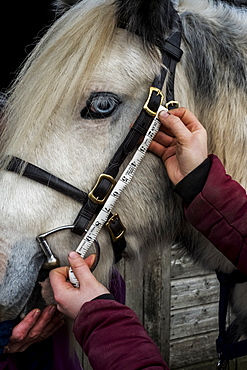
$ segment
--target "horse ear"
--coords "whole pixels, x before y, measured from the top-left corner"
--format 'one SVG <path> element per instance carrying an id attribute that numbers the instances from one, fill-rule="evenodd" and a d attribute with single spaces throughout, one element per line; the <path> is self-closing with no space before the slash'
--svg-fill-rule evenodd
<path id="1" fill-rule="evenodd" d="M 175 10 L 173 6 L 173 1 L 169 0 L 149 0 L 151 1 L 143 0 L 115 0 L 117 11 L 117 17 L 119 26 L 139 35 L 143 40 L 145 45 L 149 48 L 155 45 L 160 47 L 160 44 L 164 38 L 171 30 L 173 26 L 173 21 L 176 14 Z"/>
<path id="2" fill-rule="evenodd" d="M 65 12 L 74 5 L 81 0 L 55 0 L 53 3 L 54 7 L 58 13 L 63 13 Z"/>

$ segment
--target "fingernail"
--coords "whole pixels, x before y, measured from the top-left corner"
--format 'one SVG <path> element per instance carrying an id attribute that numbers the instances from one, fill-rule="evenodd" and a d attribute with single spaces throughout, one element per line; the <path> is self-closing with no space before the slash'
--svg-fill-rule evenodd
<path id="1" fill-rule="evenodd" d="M 56 306 L 52 306 L 49 311 L 49 312 L 52 316 L 54 314 L 56 310 Z"/>
<path id="2" fill-rule="evenodd" d="M 33 313 L 33 317 L 38 317 L 40 314 L 42 312 L 38 309 L 34 311 L 36 312 Z"/>
<path id="3" fill-rule="evenodd" d="M 5 346 L 4 349 L 4 353 L 10 353 L 11 350 L 10 349 L 8 346 Z"/>
<path id="4" fill-rule="evenodd" d="M 74 258 L 78 258 L 79 254 L 77 252 L 73 251 L 69 253 L 69 258 L 76 259 Z"/>
<path id="5" fill-rule="evenodd" d="M 165 118 L 169 116 L 169 113 L 168 112 L 163 110 L 163 111 L 160 112 L 159 115 L 160 116 L 163 118 Z"/>

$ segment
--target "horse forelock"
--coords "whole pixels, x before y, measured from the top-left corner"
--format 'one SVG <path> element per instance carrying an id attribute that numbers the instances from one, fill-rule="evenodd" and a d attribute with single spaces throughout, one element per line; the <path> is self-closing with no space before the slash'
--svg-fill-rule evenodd
<path id="1" fill-rule="evenodd" d="M 152 50 L 156 46 L 162 49 L 162 44 L 166 35 L 169 34 L 174 26 L 174 21 L 176 13 L 171 1 L 169 0 L 150 0 L 152 1 L 140 0 L 133 1 L 131 0 L 115 0 L 117 11 L 117 17 L 118 23 L 121 27 L 125 28 L 131 32 L 139 35 L 143 41 L 144 45 L 148 50 Z"/>

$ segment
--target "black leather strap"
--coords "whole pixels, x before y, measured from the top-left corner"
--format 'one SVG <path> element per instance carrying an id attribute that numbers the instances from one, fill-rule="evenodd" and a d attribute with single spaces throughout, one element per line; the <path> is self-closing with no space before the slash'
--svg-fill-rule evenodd
<path id="1" fill-rule="evenodd" d="M 164 45 L 164 49 L 166 53 L 164 55 L 164 63 L 167 67 L 169 70 L 169 77 L 166 90 L 166 102 L 169 103 L 170 101 L 174 101 L 174 97 L 175 95 L 174 91 L 175 73 L 177 62 L 179 62 L 182 56 L 183 52 L 180 48 L 182 33 L 181 21 L 178 17 L 177 22 L 179 29 L 178 31 L 174 33 L 166 40 Z M 175 108 L 178 106 L 171 104 L 170 104 L 168 109 L 170 110 Z"/>
<path id="2" fill-rule="evenodd" d="M 226 329 L 228 305 L 230 294 L 233 287 L 237 284 L 245 283 L 247 280 L 247 276 L 238 270 L 234 270 L 231 274 L 227 274 L 220 271 L 216 271 L 217 277 L 220 283 L 220 288 L 219 311 L 219 333 L 218 337 L 216 341 L 216 349 L 219 356 L 220 362 L 228 361 L 228 360 L 236 358 L 247 355 L 247 339 L 240 340 L 239 328 L 237 324 L 237 320 L 234 320 L 228 328 Z"/>
<path id="3" fill-rule="evenodd" d="M 62 193 L 65 195 L 70 197 L 83 204 L 84 204 L 87 198 L 87 193 L 86 193 L 70 184 L 61 179 L 38 167 L 30 163 L 26 163 L 23 173 L 22 172 L 22 168 L 25 163 L 26 162 L 16 157 L 12 157 L 6 168 L 8 170 L 22 175 L 42 184 Z"/>

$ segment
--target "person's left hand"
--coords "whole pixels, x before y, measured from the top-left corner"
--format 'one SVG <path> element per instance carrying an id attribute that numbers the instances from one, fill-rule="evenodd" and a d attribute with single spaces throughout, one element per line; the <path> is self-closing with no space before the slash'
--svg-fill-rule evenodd
<path id="1" fill-rule="evenodd" d="M 22 352 L 26 350 L 29 346 L 33 344 L 41 341 L 47 338 L 55 332 L 64 322 L 63 316 L 57 309 L 55 305 L 50 305 L 45 308 L 41 313 L 41 309 L 34 309 L 28 313 L 22 321 L 14 327 L 8 345 L 4 349 L 4 353 L 8 354 L 9 353 Z"/>
<path id="2" fill-rule="evenodd" d="M 108 289 L 97 280 L 90 270 L 90 268 L 93 264 L 96 256 L 92 255 L 88 256 L 85 260 L 75 251 L 70 252 L 68 257 L 70 265 L 79 283 L 79 288 L 74 287 L 69 280 L 69 267 L 67 266 L 57 268 L 50 271 L 50 280 L 58 310 L 70 318 L 75 319 L 84 303 L 88 302 L 101 295 L 110 293 Z"/>

